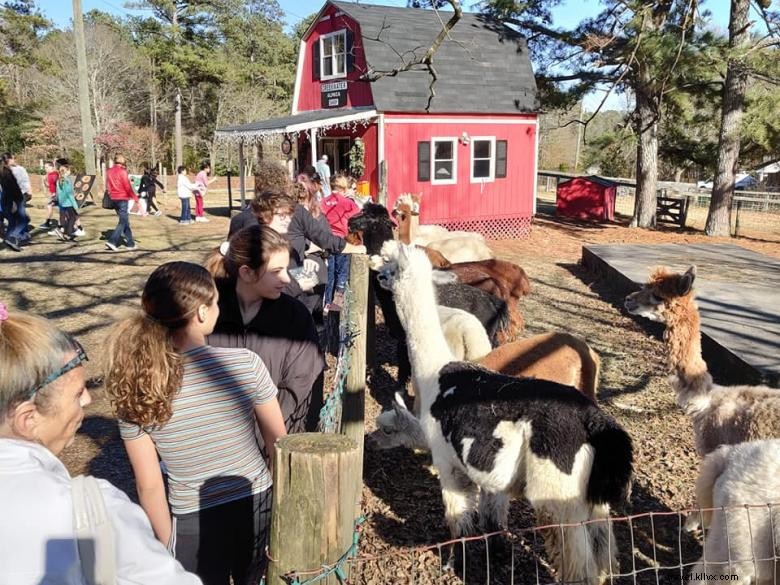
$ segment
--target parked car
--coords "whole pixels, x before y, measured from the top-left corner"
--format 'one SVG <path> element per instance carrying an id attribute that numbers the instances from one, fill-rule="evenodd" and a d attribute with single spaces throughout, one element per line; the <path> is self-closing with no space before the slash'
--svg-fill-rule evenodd
<path id="1" fill-rule="evenodd" d="M 735 177 L 735 190 L 741 190 L 749 188 L 755 185 L 758 181 L 752 176 L 745 173 L 738 173 Z M 697 181 L 697 188 L 699 189 L 712 190 L 714 183 L 714 179 L 710 179 L 706 181 Z"/>

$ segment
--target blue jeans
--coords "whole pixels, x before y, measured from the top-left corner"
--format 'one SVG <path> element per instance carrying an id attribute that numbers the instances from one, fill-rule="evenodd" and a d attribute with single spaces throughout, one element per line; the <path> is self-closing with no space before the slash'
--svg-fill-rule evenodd
<path id="1" fill-rule="evenodd" d="M 114 201 L 115 211 L 118 216 L 118 224 L 114 231 L 108 239 L 108 242 L 113 245 L 118 246 L 122 237 L 124 237 L 127 246 L 132 248 L 135 244 L 129 222 L 128 207 L 128 200 L 122 200 L 120 201 Z"/>
<path id="2" fill-rule="evenodd" d="M 180 222 L 191 221 L 190 202 L 190 198 L 180 198 L 181 206 L 181 213 Z"/>
<path id="3" fill-rule="evenodd" d="M 29 217 L 26 212 L 26 205 L 23 197 L 20 201 L 15 203 L 8 199 L 3 202 L 3 207 L 2 212 L 3 216 L 8 222 L 8 227 L 6 233 L 6 239 L 14 239 L 20 242 L 28 241 L 30 238 L 27 228 L 30 222 Z"/>
<path id="4" fill-rule="evenodd" d="M 335 290 L 339 290 L 343 291 L 346 287 L 349 275 L 349 254 L 332 254 L 328 260 L 328 278 L 325 290 L 324 299 L 324 303 L 327 304 L 333 301 L 334 294 Z"/>

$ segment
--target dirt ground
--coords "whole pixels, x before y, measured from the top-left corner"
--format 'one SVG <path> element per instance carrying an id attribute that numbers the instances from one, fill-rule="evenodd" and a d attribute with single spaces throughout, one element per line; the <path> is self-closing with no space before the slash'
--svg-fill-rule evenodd
<path id="1" fill-rule="evenodd" d="M 542 206 L 529 239 L 491 243 L 499 257 L 519 263 L 530 276 L 534 292 L 522 303 L 528 335 L 556 329 L 581 334 L 601 356 L 602 365 L 599 400 L 625 427 L 635 442 L 635 479 L 628 514 L 675 511 L 691 507 L 697 459 L 694 452 L 691 427 L 674 402 L 663 371 L 664 358 L 660 340 L 619 308 L 622 301 L 578 265 L 583 243 L 634 243 L 729 242 L 780 258 L 780 236 L 713 239 L 691 231 L 629 229 L 620 224 L 606 226 L 559 220 Z M 218 245 L 228 230 L 227 203 L 212 195 L 209 224 L 177 225 L 178 202 L 169 194 L 163 217 L 131 218 L 139 251 L 110 253 L 100 238 L 116 224 L 113 213 L 90 205 L 82 215 L 88 234 L 79 244 L 62 243 L 43 233 L 36 234 L 35 243 L 21 253 L 0 248 L 0 299 L 11 307 L 45 315 L 79 337 L 90 356 L 88 375 L 96 379 L 93 402 L 75 443 L 62 456 L 71 474 L 88 473 L 108 479 L 135 499 L 134 484 L 109 403 L 99 382 L 101 340 L 112 323 L 139 306 L 140 291 L 147 276 L 159 264 L 172 260 L 202 261 L 208 250 Z M 365 451 L 362 534 L 359 561 L 354 564 L 351 583 L 462 583 L 464 574 L 441 573 L 440 549 L 423 550 L 448 539 L 437 480 L 431 471 L 429 455 L 399 449 L 379 452 L 368 442 Z M 531 583 L 552 581 L 542 561 L 533 561 L 541 543 L 527 529 L 535 524 L 530 512 L 519 502 L 512 505 L 510 529 L 521 536 L 509 546 L 502 538 L 469 547 L 465 583 Z M 649 570 L 639 574 L 637 582 L 657 582 L 653 566 L 674 566 L 694 560 L 701 551 L 696 540 L 679 532 L 680 515 L 616 523 L 622 572 Z M 377 368 L 371 375 L 367 399 L 367 432 L 373 430 L 375 415 L 391 403 L 396 372 L 394 350 L 379 319 L 377 334 Z M 43 219 L 43 209 L 31 210 L 35 225 Z M 679 569 L 657 575 L 679 581 Z"/>

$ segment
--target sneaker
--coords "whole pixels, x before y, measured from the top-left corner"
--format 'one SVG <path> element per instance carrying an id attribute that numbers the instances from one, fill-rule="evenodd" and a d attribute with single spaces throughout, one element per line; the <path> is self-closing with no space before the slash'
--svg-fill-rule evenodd
<path id="1" fill-rule="evenodd" d="M 37 227 L 42 228 L 48 228 L 50 224 L 50 220 L 47 220 L 43 222 Z"/>
<path id="2" fill-rule="evenodd" d="M 179 221 L 180 225 L 188 225 L 192 223 L 191 220 L 181 220 Z"/>
<path id="3" fill-rule="evenodd" d="M 112 251 L 116 252 L 119 250 L 118 246 L 110 242 L 106 242 L 106 247 Z"/>
<path id="4" fill-rule="evenodd" d="M 196 223 L 197 222 L 206 223 L 210 221 L 210 220 L 203 216 L 199 216 L 195 218 Z"/>
<path id="5" fill-rule="evenodd" d="M 60 231 L 60 229 L 59 228 L 55 228 L 47 232 L 47 234 L 53 236 L 57 237 Z"/>
<path id="6" fill-rule="evenodd" d="M 62 241 L 66 241 L 67 237 L 63 230 L 59 229 L 56 230 L 56 237 Z"/>
<path id="7" fill-rule="evenodd" d="M 161 215 L 161 211 L 157 210 L 159 211 L 154 212 L 154 216 L 159 216 Z"/>
<path id="8" fill-rule="evenodd" d="M 15 251 L 20 252 L 21 250 L 21 246 L 17 238 L 8 238 L 4 240 L 6 245 Z"/>
<path id="9" fill-rule="evenodd" d="M 83 228 L 80 227 L 75 229 L 73 235 L 77 237 L 81 237 L 86 235 L 86 233 Z"/>
<path id="10" fill-rule="evenodd" d="M 133 246 L 126 246 L 126 250 L 129 251 L 133 251 L 138 249 L 138 246 L 135 244 L 131 245 Z"/>

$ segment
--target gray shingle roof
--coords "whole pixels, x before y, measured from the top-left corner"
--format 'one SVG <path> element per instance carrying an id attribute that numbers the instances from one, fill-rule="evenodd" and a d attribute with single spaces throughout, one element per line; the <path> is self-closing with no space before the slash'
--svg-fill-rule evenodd
<path id="1" fill-rule="evenodd" d="M 465 12 L 432 60 L 439 79 L 434 86 L 436 95 L 431 104 L 430 113 L 528 113 L 540 111 L 536 86 L 526 43 L 521 36 L 501 23 L 479 15 Z M 334 5 L 354 19 L 360 26 L 363 45 L 368 64 L 376 70 L 391 70 L 402 62 L 396 52 L 403 54 L 408 51 L 421 55 L 428 49 L 451 13 L 409 8 L 402 8 L 333 1 Z M 406 71 L 395 77 L 385 77 L 371 84 L 376 110 L 387 112 L 424 112 L 428 100 L 430 77 L 426 71 Z"/>

